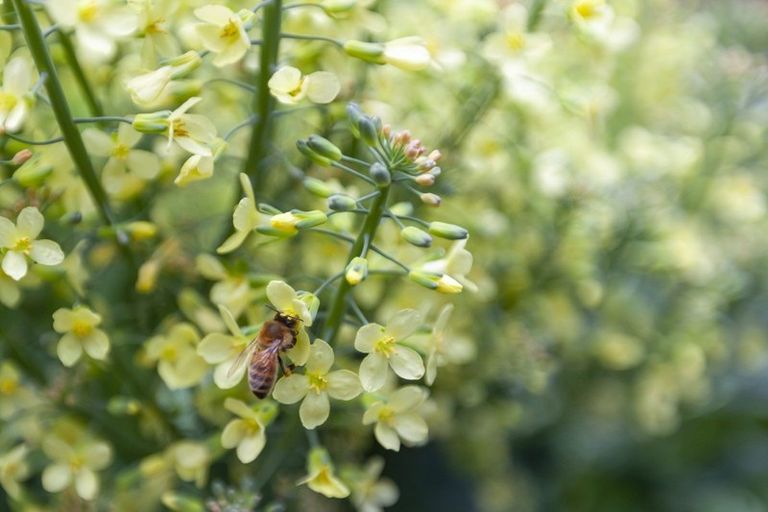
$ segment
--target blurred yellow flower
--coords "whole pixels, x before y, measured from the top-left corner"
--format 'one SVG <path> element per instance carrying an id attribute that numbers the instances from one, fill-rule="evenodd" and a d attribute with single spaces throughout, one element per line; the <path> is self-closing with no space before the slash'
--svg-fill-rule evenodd
<path id="1" fill-rule="evenodd" d="M 226 398 L 224 407 L 239 417 L 230 421 L 223 430 L 221 436 L 221 443 L 224 448 L 230 449 L 236 447 L 237 458 L 246 465 L 256 459 L 263 449 L 266 443 L 266 427 L 270 423 L 277 413 L 277 406 L 271 401 L 261 402 L 257 409 L 250 408 L 242 401 L 230 398 Z"/>
<path id="2" fill-rule="evenodd" d="M 27 257 L 43 265 L 59 265 L 64 259 L 64 254 L 57 242 L 49 240 L 36 240 L 44 226 L 44 217 L 37 208 L 29 206 L 23 209 L 19 214 L 15 224 L 5 217 L 0 217 L 0 253 L 4 253 L 1 266 L 4 273 L 13 279 L 17 281 L 24 277 L 28 270 Z"/>
<path id="3" fill-rule="evenodd" d="M 5 65 L 3 71 L 2 86 L 0 86 L 0 132 L 15 132 L 21 129 L 30 109 L 34 102 L 34 97 L 29 93 L 36 79 L 32 60 L 25 54 L 17 52 Z"/>
<path id="4" fill-rule="evenodd" d="M 306 96 L 312 103 L 325 104 L 332 102 L 340 92 L 340 84 L 336 75 L 330 72 L 320 71 L 303 76 L 299 69 L 289 66 L 284 66 L 277 70 L 271 77 L 268 83 L 271 94 L 282 103 L 289 104 L 296 104 Z"/>
<path id="5" fill-rule="evenodd" d="M 363 424 L 367 425 L 375 423 L 374 434 L 381 446 L 389 450 L 400 451 L 401 439 L 410 445 L 417 445 L 426 441 L 428 434 L 428 427 L 418 410 L 427 398 L 428 392 L 423 388 L 416 386 L 405 386 L 385 396 L 380 400 L 373 402 L 366 410 L 363 417 Z"/>
<path id="6" fill-rule="evenodd" d="M 64 335 L 59 341 L 57 347 L 57 354 L 62 363 L 68 367 L 74 365 L 81 357 L 83 350 L 91 357 L 98 360 L 105 360 L 110 348 L 108 337 L 105 332 L 97 327 L 101 322 L 101 316 L 84 306 L 78 306 L 73 309 L 61 308 L 53 313 L 53 327 L 55 331 Z"/>
<path id="7" fill-rule="evenodd" d="M 250 47 L 250 40 L 243 24 L 253 16 L 249 10 L 242 10 L 237 13 L 222 5 L 206 5 L 195 9 L 194 13 L 197 18 L 205 23 L 197 24 L 197 32 L 205 48 L 216 54 L 213 64 L 220 67 L 237 62 L 242 58 Z"/>
<path id="8" fill-rule="evenodd" d="M 193 386 L 200 382 L 208 369 L 206 362 L 197 354 L 197 346 L 200 339 L 198 332 L 191 324 L 182 323 L 173 326 L 167 335 L 152 337 L 146 344 L 146 350 L 149 360 L 157 363 L 157 369 L 160 376 L 170 389 L 181 389 Z"/>
<path id="9" fill-rule="evenodd" d="M 75 490 L 80 497 L 86 500 L 93 500 L 97 495 L 99 488 L 99 479 L 96 472 L 103 469 L 109 465 L 112 453 L 108 444 L 88 437 L 86 433 L 76 427 L 67 425 L 64 429 L 54 432 L 43 439 L 42 447 L 44 452 L 53 462 L 44 469 L 42 476 L 42 485 L 45 490 L 52 493 L 59 492 L 74 484 Z"/>
<path id="10" fill-rule="evenodd" d="M 310 489 L 329 498 L 344 498 L 350 495 L 350 491 L 346 484 L 335 475 L 333 464 L 327 451 L 321 447 L 314 447 L 309 453 L 307 461 L 307 465 L 308 475 L 297 483 L 300 485 L 307 484 Z"/>
<path id="11" fill-rule="evenodd" d="M 1 455 L 0 456 L 0 484 L 12 499 L 19 499 L 21 492 L 21 488 L 19 482 L 26 479 L 29 475 L 30 471 L 29 464 L 25 461 L 28 451 L 26 445 L 22 444 Z"/>

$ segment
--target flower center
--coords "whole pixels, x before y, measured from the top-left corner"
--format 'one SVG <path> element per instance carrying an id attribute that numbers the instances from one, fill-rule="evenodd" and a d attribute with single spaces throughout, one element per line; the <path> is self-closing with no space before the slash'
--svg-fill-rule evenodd
<path id="1" fill-rule="evenodd" d="M 4 111 L 7 112 L 11 110 L 16 106 L 18 102 L 18 98 L 13 94 L 6 92 L 0 91 L 0 111 Z"/>
<path id="2" fill-rule="evenodd" d="M 14 394 L 18 387 L 18 381 L 14 379 L 4 379 L 0 381 L 0 394 L 7 396 Z"/>
<path id="3" fill-rule="evenodd" d="M 249 418 L 244 420 L 247 428 L 251 433 L 256 433 L 260 431 L 262 427 L 261 426 L 255 419 Z"/>
<path id="4" fill-rule="evenodd" d="M 98 13 L 98 7 L 95 1 L 91 1 L 80 2 L 77 8 L 77 13 L 78 17 L 81 21 L 85 23 L 89 23 L 93 21 L 96 17 Z"/>
<path id="5" fill-rule="evenodd" d="M 188 137 L 189 133 L 183 120 L 181 119 L 173 119 L 171 128 L 173 136 L 178 137 Z"/>
<path id="6" fill-rule="evenodd" d="M 75 455 L 70 458 L 69 464 L 73 472 L 77 472 L 78 471 L 84 466 L 84 462 L 80 457 Z"/>
<path id="7" fill-rule="evenodd" d="M 165 24 L 165 19 L 161 17 L 149 23 L 145 28 L 145 33 L 150 35 L 155 34 L 161 34 L 167 32 Z"/>
<path id="8" fill-rule="evenodd" d="M 509 48 L 514 51 L 519 51 L 525 48 L 526 44 L 525 38 L 523 34 L 518 32 L 519 33 L 510 33 L 506 35 L 506 43 Z"/>
<path id="9" fill-rule="evenodd" d="M 71 331 L 74 335 L 78 337 L 83 338 L 89 335 L 93 330 L 93 326 L 89 323 L 82 320 L 76 320 L 73 324 Z"/>
<path id="10" fill-rule="evenodd" d="M 172 345 L 167 345 L 161 350 L 160 357 L 163 361 L 173 362 L 177 359 L 178 355 L 178 351 L 176 347 Z"/>
<path id="11" fill-rule="evenodd" d="M 323 391 L 327 388 L 328 382 L 326 376 L 322 374 L 315 372 L 308 372 L 307 374 L 309 381 L 309 388 L 317 392 Z"/>
<path id="12" fill-rule="evenodd" d="M 114 146 L 112 153 L 112 156 L 118 159 L 123 160 L 127 158 L 130 149 L 126 144 L 119 143 Z"/>
<path id="13" fill-rule="evenodd" d="M 582 0 L 575 5 L 574 9 L 578 13 L 581 18 L 588 19 L 594 17 L 598 14 L 598 2 L 591 0 Z"/>
<path id="14" fill-rule="evenodd" d="M 394 410 L 390 406 L 385 406 L 380 409 L 378 416 L 378 421 L 386 424 L 390 424 L 394 418 L 395 414 Z"/>
<path id="15" fill-rule="evenodd" d="M 395 350 L 395 341 L 394 337 L 390 336 L 386 336 L 379 339 L 374 345 L 374 351 L 383 355 L 389 358 L 393 354 Z"/>
<path id="16" fill-rule="evenodd" d="M 223 26 L 219 34 L 219 37 L 231 43 L 239 38 L 239 26 L 233 20 L 229 20 L 227 24 Z"/>
<path id="17" fill-rule="evenodd" d="M 31 241 L 29 237 L 22 237 L 17 240 L 15 245 L 13 248 L 14 251 L 25 253 L 28 253 L 31 247 Z"/>

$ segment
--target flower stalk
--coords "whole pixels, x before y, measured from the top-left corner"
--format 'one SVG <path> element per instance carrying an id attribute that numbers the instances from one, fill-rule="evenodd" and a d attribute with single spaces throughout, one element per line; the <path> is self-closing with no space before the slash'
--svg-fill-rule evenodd
<path id="1" fill-rule="evenodd" d="M 270 92 L 269 80 L 277 61 L 281 34 L 282 14 L 282 0 L 271 0 L 263 9 L 262 34 L 260 53 L 260 68 L 258 80 L 258 89 L 254 101 L 253 110 L 257 117 L 257 121 L 252 132 L 245 168 L 256 190 L 260 190 L 260 186 L 263 181 L 264 170 L 262 164 L 268 146 L 273 124 L 271 113 L 274 108 L 275 100 Z"/>

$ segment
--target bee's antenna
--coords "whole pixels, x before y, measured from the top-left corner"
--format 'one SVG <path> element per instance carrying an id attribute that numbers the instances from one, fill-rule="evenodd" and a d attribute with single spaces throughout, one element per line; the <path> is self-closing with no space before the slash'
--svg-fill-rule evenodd
<path id="1" fill-rule="evenodd" d="M 270 304 L 265 304 L 265 308 L 266 307 L 271 310 L 277 313 L 280 313 L 280 311 L 272 305 Z"/>

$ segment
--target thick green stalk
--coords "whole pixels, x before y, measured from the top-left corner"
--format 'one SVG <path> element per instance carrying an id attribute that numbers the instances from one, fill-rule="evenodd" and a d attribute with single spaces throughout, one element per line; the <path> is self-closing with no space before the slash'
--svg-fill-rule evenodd
<path id="1" fill-rule="evenodd" d="M 47 73 L 45 84 L 53 111 L 66 145 L 78 171 L 83 179 L 97 207 L 99 214 L 104 222 L 109 225 L 113 224 L 113 215 L 108 203 L 107 196 L 98 178 L 91 162 L 79 131 L 74 122 L 60 81 L 47 47 L 40 27 L 34 14 L 25 0 L 10 0 L 17 14 L 29 49 L 39 73 Z"/>
<path id="2" fill-rule="evenodd" d="M 390 191 L 390 186 L 381 189 L 380 195 L 376 197 L 364 221 L 362 228 L 350 250 L 345 265 L 358 256 L 364 256 L 362 253 L 365 247 L 370 247 L 382 218 L 386 210 L 387 199 Z M 324 327 L 323 338 L 331 345 L 336 336 L 346 309 L 346 298 L 351 286 L 345 279 L 341 279 L 331 304 Z"/>
<path id="3" fill-rule="evenodd" d="M 258 194 L 264 179 L 263 159 L 266 155 L 272 130 L 272 123 L 271 114 L 274 107 L 274 99 L 270 93 L 268 83 L 278 58 L 282 17 L 282 0 L 273 0 L 263 8 L 262 35 L 262 40 L 260 52 L 260 68 L 257 87 L 257 93 L 254 98 L 253 110 L 257 117 L 257 122 L 252 132 L 245 168 L 246 172 L 250 177 L 255 190 Z"/>

